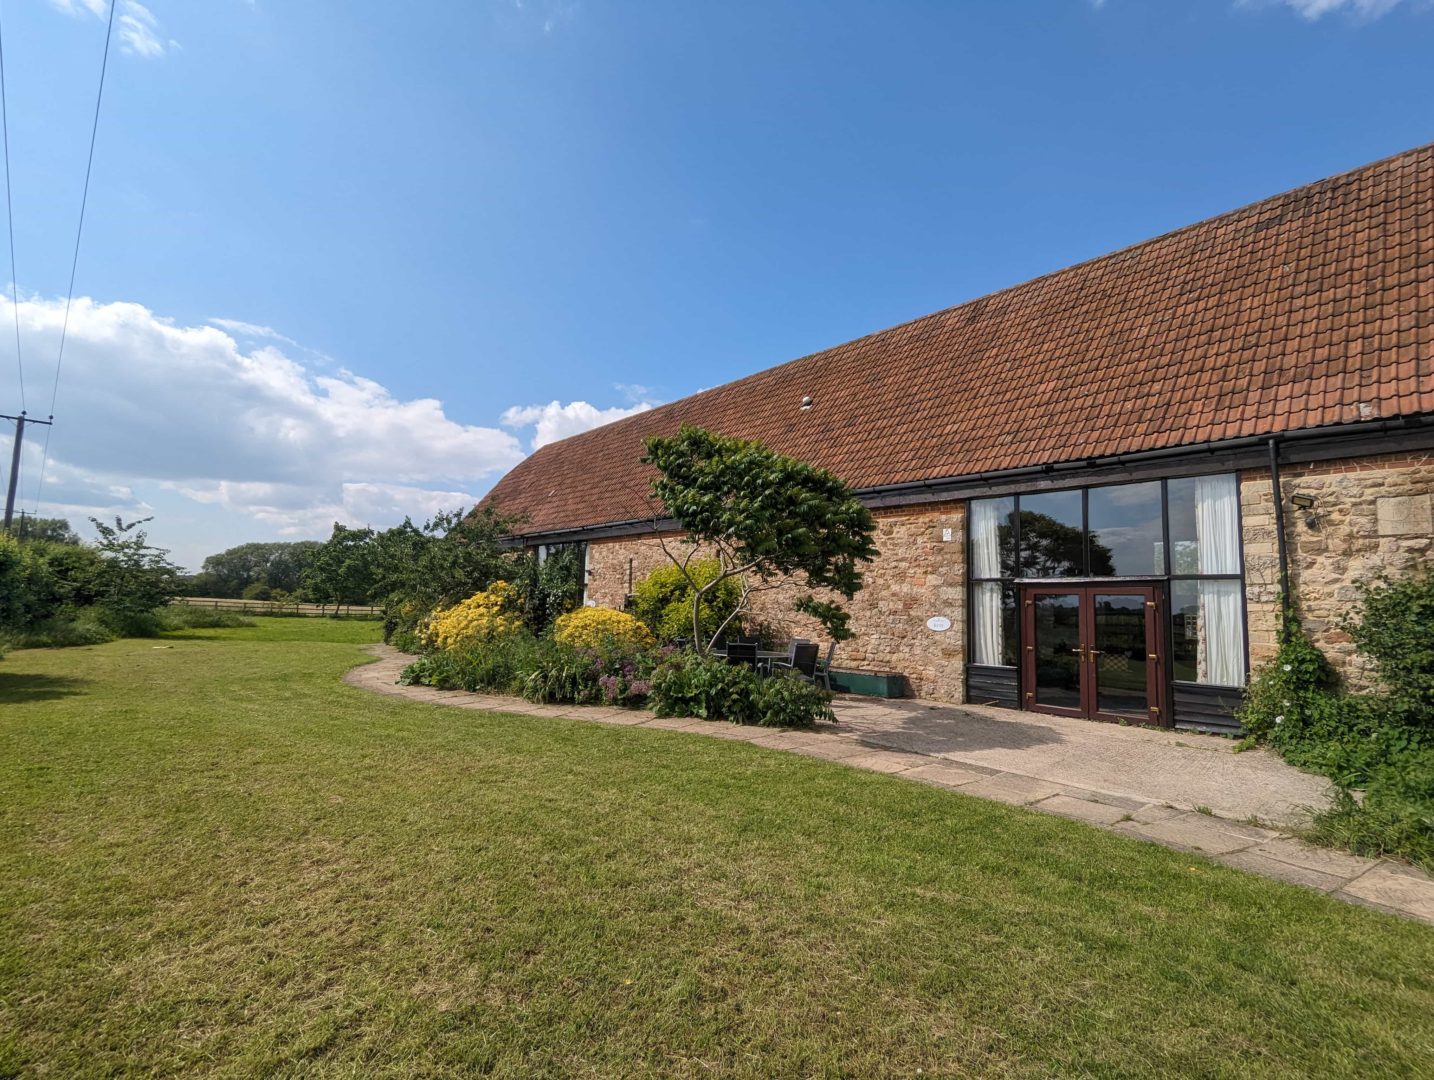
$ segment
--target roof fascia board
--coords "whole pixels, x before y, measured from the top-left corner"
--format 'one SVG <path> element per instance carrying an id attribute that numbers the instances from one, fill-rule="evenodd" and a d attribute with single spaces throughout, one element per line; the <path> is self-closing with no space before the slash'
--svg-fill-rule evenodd
<path id="1" fill-rule="evenodd" d="M 876 508 L 909 506 L 1102 483 L 1144 480 L 1266 467 L 1268 463 L 1268 442 L 1272 438 L 1281 444 L 1281 460 L 1292 465 L 1347 457 L 1434 449 L 1434 413 L 1392 419 L 1316 428 L 1072 462 L 863 489 L 856 493 L 865 505 Z M 631 537 L 682 532 L 675 520 L 645 518 L 515 536 L 508 539 L 513 546 Z"/>

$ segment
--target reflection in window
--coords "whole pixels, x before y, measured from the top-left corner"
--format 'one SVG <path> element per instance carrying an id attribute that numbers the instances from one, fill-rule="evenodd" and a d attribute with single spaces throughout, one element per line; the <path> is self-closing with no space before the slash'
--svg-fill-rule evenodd
<path id="1" fill-rule="evenodd" d="M 1088 503 L 1092 575 L 1147 576 L 1165 574 L 1161 490 L 1161 483 L 1155 482 L 1089 488 Z M 1097 556 L 1098 549 L 1105 553 Z"/>
<path id="2" fill-rule="evenodd" d="M 1074 490 L 1021 496 L 1020 506 L 1020 576 L 1030 578 L 1076 577 L 1085 575 L 1082 491 Z M 1108 568 L 1095 572 L 1106 574 L 1113 572 Z"/>
<path id="3" fill-rule="evenodd" d="M 1236 478 L 1232 473 L 1211 476 L 1175 479 L 1168 482 L 1169 519 L 1172 554 L 1171 573 L 1177 575 L 1217 574 L 1239 574 L 1239 502 Z"/>
<path id="4" fill-rule="evenodd" d="M 1197 579 L 1172 581 L 1172 672 L 1174 680 L 1223 686 L 1239 686 L 1244 684 L 1243 612 L 1239 579 Z"/>

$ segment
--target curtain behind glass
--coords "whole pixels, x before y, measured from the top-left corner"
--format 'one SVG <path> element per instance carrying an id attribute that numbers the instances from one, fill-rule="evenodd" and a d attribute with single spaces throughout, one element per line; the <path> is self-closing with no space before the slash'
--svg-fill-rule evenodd
<path id="1" fill-rule="evenodd" d="M 973 500 L 970 504 L 971 519 L 970 530 L 972 549 L 972 575 L 976 578 L 997 578 L 1001 576 L 1000 557 L 999 526 L 1002 513 L 1007 507 L 1007 500 L 993 499 L 989 500 Z"/>
<path id="2" fill-rule="evenodd" d="M 1244 682 L 1242 627 L 1242 608 L 1239 580 L 1199 580 L 1199 632 L 1201 637 L 1197 680 L 1201 683 L 1223 686 L 1241 686 Z"/>
<path id="3" fill-rule="evenodd" d="M 972 645 L 973 662 L 978 664 L 1000 665 L 1002 661 L 1001 636 L 1001 588 L 998 582 L 975 582 L 972 587 L 973 608 Z M 974 500 L 968 504 L 970 509 L 971 564 L 973 577 L 999 577 L 1001 572 L 1000 561 L 999 525 L 1007 500 Z"/>
<path id="4" fill-rule="evenodd" d="M 1239 580 L 1199 582 L 1200 630 L 1199 678 L 1202 683 L 1230 686 L 1242 686 L 1244 679 L 1242 609 Z M 1236 476 L 1226 474 L 1199 478 L 1196 482 L 1196 527 L 1198 543 L 1198 572 L 1204 574 L 1238 574 L 1240 569 L 1239 550 L 1239 503 Z"/>
<path id="5" fill-rule="evenodd" d="M 972 635 L 974 664 L 1002 665 L 1001 583 L 992 581 L 974 583 L 973 588 L 973 620 Z"/>

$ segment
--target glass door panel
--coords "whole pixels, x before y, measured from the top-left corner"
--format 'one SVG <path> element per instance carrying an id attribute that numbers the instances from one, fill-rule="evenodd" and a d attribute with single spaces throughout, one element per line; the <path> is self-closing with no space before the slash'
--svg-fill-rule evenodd
<path id="1" fill-rule="evenodd" d="M 1024 707 L 1042 712 L 1159 724 L 1165 722 L 1160 704 L 1163 696 L 1162 637 L 1159 613 L 1161 590 L 1155 585 L 1076 584 L 1066 585 L 1027 585 L 1020 592 L 1023 627 L 1020 673 Z"/>
<path id="2" fill-rule="evenodd" d="M 1147 721 L 1151 704 L 1147 640 L 1147 593 L 1143 590 L 1137 593 L 1109 593 L 1094 591 L 1090 594 L 1090 666 L 1094 681 L 1094 712 Z"/>
<path id="3" fill-rule="evenodd" d="M 1033 704 L 1078 712 L 1083 710 L 1082 677 L 1082 592 L 1074 591 L 1065 593 L 1037 593 L 1032 597 L 1033 625 L 1029 651 L 1034 668 Z"/>

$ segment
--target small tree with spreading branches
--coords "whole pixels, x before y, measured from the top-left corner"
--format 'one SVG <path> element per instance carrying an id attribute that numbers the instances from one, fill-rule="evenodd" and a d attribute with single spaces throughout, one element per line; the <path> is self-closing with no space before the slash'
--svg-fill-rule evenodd
<path id="1" fill-rule="evenodd" d="M 876 558 L 873 518 L 846 484 L 825 470 L 773 451 L 758 442 L 718 435 L 685 425 L 676 436 L 646 438 L 644 461 L 658 469 L 651 491 L 686 534 L 673 545 L 659 535 L 664 552 L 687 578 L 692 588 L 692 623 L 694 647 L 705 652 L 733 620 L 749 609 L 751 598 L 758 592 L 803 584 L 809 589 L 826 589 L 849 601 L 863 585 L 861 565 Z M 817 619 L 835 641 L 851 638 L 848 613 L 836 601 L 819 601 L 809 592 L 795 600 L 794 609 Z M 741 583 L 741 599 L 729 616 L 704 640 L 701 616 L 704 596 L 734 577 Z M 691 566 L 699 554 L 717 558 L 721 570 L 716 576 L 691 574 Z"/>

